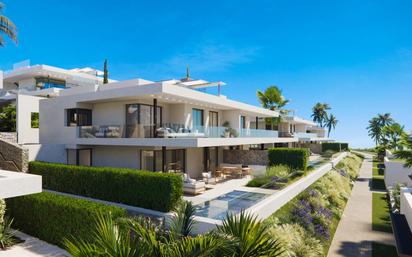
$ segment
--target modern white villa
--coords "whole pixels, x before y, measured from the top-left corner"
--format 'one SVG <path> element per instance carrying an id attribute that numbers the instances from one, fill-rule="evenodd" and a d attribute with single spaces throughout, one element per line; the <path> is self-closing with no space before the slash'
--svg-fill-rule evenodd
<path id="1" fill-rule="evenodd" d="M 299 146 L 310 147 L 313 152 L 319 152 L 321 142 L 326 141 L 324 128 L 318 128 L 314 122 L 293 116 L 282 117 L 282 122 L 272 129 L 265 124 L 265 119 L 279 117 L 280 113 L 229 99 L 220 93 L 220 87 L 226 84 L 222 82 L 209 82 L 188 77 L 157 82 L 141 79 L 122 81 L 109 80 L 109 84 L 103 84 L 102 72 L 89 68 L 67 70 L 45 65 L 18 64 L 12 71 L 4 73 L 0 88 L 3 92 L 0 102 L 4 104 L 15 101 L 17 110 L 17 143 L 29 149 L 30 160 L 36 160 L 81 165 L 125 167 L 154 171 L 182 171 L 195 178 L 200 177 L 202 172 L 215 170 L 221 163 L 234 159 L 230 150 L 257 150 L 275 146 Z M 31 124 L 33 113 L 39 113 L 39 128 L 33 128 Z M 205 88 L 218 87 L 218 95 L 206 93 Z"/>

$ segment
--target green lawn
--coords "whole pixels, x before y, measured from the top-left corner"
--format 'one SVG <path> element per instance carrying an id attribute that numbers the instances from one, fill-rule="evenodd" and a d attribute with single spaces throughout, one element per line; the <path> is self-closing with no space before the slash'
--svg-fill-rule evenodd
<path id="1" fill-rule="evenodd" d="M 398 257 L 396 249 L 396 247 L 388 245 L 380 244 L 381 243 L 372 242 L 372 257 Z"/>
<path id="2" fill-rule="evenodd" d="M 375 160 L 373 162 L 373 172 L 372 185 L 372 189 L 379 190 L 386 190 L 385 184 L 384 181 L 384 177 L 383 175 L 379 175 L 377 165 L 379 162 Z"/>
<path id="3" fill-rule="evenodd" d="M 372 204 L 372 229 L 376 231 L 379 231 L 392 233 L 392 229 L 391 224 L 389 213 L 389 208 L 386 194 L 382 193 L 373 193 Z"/>

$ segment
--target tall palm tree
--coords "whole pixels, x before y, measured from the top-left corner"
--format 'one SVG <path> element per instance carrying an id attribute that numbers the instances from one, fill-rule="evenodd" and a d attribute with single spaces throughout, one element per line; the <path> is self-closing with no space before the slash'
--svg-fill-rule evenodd
<path id="1" fill-rule="evenodd" d="M 328 117 L 327 111 L 331 109 L 331 107 L 326 103 L 319 103 L 318 101 L 312 109 L 312 113 L 311 117 L 312 117 L 314 122 L 318 123 L 318 125 L 323 128 Z"/>
<path id="2" fill-rule="evenodd" d="M 257 92 L 257 96 L 263 108 L 268 109 L 273 111 L 277 110 L 281 112 L 283 114 L 282 109 L 289 101 L 282 95 L 282 91 L 276 86 L 274 85 L 269 87 L 263 92 L 258 90 Z M 280 119 L 273 118 L 275 119 L 267 119 L 266 122 L 270 124 L 273 131 L 273 125 L 278 122 L 280 122 Z"/>
<path id="3" fill-rule="evenodd" d="M 382 131 L 382 135 L 386 142 L 388 142 L 388 146 L 393 149 L 398 149 L 402 146 L 399 143 L 403 134 L 405 133 L 404 130 L 404 126 L 402 126 L 398 123 L 392 123 L 391 125 L 387 125 L 383 127 Z"/>
<path id="4" fill-rule="evenodd" d="M 327 127 L 328 131 L 328 137 L 329 137 L 331 130 L 336 128 L 336 126 L 338 122 L 338 121 L 334 115 L 332 114 L 330 114 L 326 119 L 325 123 L 325 127 Z"/>
<path id="5" fill-rule="evenodd" d="M 381 129 L 382 128 L 385 126 L 390 125 L 394 123 L 394 120 L 390 117 L 390 113 L 387 113 L 383 114 L 378 114 L 377 117 L 378 120 L 380 125 L 381 125 Z"/>
<path id="6" fill-rule="evenodd" d="M 380 123 L 377 117 L 375 117 L 370 120 L 369 119 L 369 124 L 367 128 L 368 131 L 368 135 L 375 141 L 375 145 L 377 145 L 380 143 L 381 137 L 381 128 Z"/>
<path id="7" fill-rule="evenodd" d="M 8 18 L 2 14 L 4 8 L 4 4 L 0 2 L 0 46 L 4 46 L 5 45 L 5 41 L 3 37 L 2 38 L 2 34 L 6 34 L 9 38 L 17 44 L 17 29 L 14 23 Z"/>

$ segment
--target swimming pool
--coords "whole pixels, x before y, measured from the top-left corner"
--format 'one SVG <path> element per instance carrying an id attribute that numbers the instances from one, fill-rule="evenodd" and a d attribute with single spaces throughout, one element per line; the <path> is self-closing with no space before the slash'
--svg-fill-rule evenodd
<path id="1" fill-rule="evenodd" d="M 218 197 L 197 205 L 195 205 L 196 211 L 195 215 L 198 216 L 205 217 L 213 219 L 222 220 L 225 218 L 227 213 L 237 214 L 246 209 L 259 202 L 270 195 L 267 194 L 259 193 L 235 190 Z"/>

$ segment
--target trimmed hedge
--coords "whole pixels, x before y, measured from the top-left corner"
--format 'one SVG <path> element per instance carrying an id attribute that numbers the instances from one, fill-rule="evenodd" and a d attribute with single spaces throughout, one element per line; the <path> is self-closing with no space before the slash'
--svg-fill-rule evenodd
<path id="1" fill-rule="evenodd" d="M 176 174 L 160 173 L 151 172 L 122 168 L 92 167 L 67 165 L 62 164 L 39 162 L 30 162 L 29 167 L 29 173 L 41 175 L 43 179 L 43 187 L 47 189 L 90 197 L 115 202 L 166 212 L 172 210 L 176 205 L 180 199 L 183 193 L 181 176 Z"/>
<path id="2" fill-rule="evenodd" d="M 308 165 L 309 157 L 310 153 L 308 148 L 272 148 L 268 150 L 269 166 L 284 164 L 296 170 L 306 170 Z"/>
<path id="3" fill-rule="evenodd" d="M 348 151 L 349 150 L 349 146 L 348 143 L 340 143 L 341 147 L 341 150 L 344 151 Z"/>
<path id="4" fill-rule="evenodd" d="M 110 213 L 114 219 L 126 216 L 126 210 L 122 208 L 107 205 L 91 201 L 79 199 L 51 193 L 43 192 L 43 193 L 7 199 L 7 214 L 13 218 L 13 225 L 15 228 L 53 244 L 63 246 L 63 239 L 73 237 L 78 239 L 89 240 L 95 230 L 95 220 L 97 215 Z"/>
<path id="5" fill-rule="evenodd" d="M 339 143 L 335 143 L 335 142 L 333 143 L 322 143 L 322 152 L 331 151 L 340 152 L 341 150 L 341 144 Z"/>

